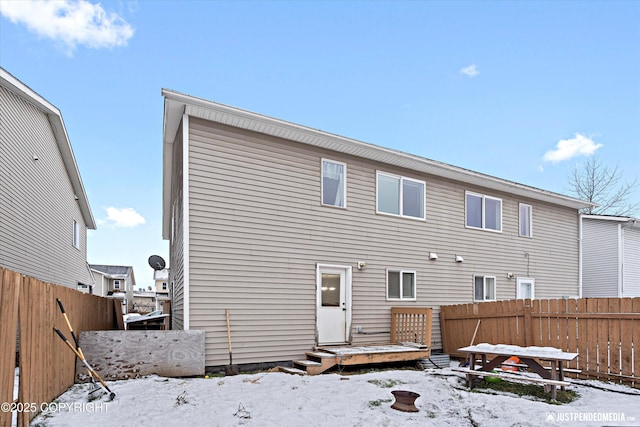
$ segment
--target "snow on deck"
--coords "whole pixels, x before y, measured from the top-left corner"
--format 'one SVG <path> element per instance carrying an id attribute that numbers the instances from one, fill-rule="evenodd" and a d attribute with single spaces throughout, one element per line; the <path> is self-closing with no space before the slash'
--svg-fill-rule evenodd
<path id="1" fill-rule="evenodd" d="M 326 348 L 321 348 L 323 351 L 335 354 L 340 356 L 344 355 L 365 354 L 387 353 L 402 352 L 406 352 L 423 351 L 428 350 L 402 345 L 381 345 L 377 346 L 346 347 Z"/>

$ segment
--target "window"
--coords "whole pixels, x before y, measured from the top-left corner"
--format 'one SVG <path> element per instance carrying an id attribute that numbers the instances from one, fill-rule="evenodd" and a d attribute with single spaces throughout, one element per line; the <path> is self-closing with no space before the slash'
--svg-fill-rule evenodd
<path id="1" fill-rule="evenodd" d="M 120 280 L 114 280 L 114 289 L 120 289 L 120 282 L 121 284 Z"/>
<path id="2" fill-rule="evenodd" d="M 387 214 L 421 219 L 425 219 L 425 182 L 399 176 L 378 172 L 377 175 L 377 212 Z"/>
<path id="3" fill-rule="evenodd" d="M 501 232 L 502 228 L 501 216 L 502 212 L 502 200 L 500 199 L 473 193 L 466 192 L 465 197 L 466 201 L 465 205 L 466 213 L 466 227 Z"/>
<path id="4" fill-rule="evenodd" d="M 496 290 L 495 277 L 483 276 L 474 276 L 474 301 L 496 301 Z"/>
<path id="5" fill-rule="evenodd" d="M 333 206 L 344 208 L 346 207 L 346 164 L 323 159 L 322 162 L 322 205 Z"/>
<path id="6" fill-rule="evenodd" d="M 415 271 L 391 270 L 387 270 L 387 300 L 416 300 L 416 275 Z"/>
<path id="7" fill-rule="evenodd" d="M 532 206 L 530 205 L 519 203 L 519 235 L 525 237 L 532 237 Z"/>
<path id="8" fill-rule="evenodd" d="M 167 290 L 167 282 L 162 282 L 162 290 L 165 291 Z"/>
<path id="9" fill-rule="evenodd" d="M 520 276 L 517 280 L 517 292 L 516 299 L 534 299 L 535 297 L 534 288 L 535 284 L 535 280 L 531 278 L 520 278 Z"/>
<path id="10" fill-rule="evenodd" d="M 73 246 L 78 249 L 80 249 L 80 224 L 76 221 L 74 219 L 73 224 Z"/>

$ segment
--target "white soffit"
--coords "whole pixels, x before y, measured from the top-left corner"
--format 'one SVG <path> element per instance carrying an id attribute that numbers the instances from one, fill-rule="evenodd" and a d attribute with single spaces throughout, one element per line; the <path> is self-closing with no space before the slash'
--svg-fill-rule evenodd
<path id="1" fill-rule="evenodd" d="M 416 171 L 498 191 L 577 209 L 595 205 L 578 199 L 502 179 L 402 152 L 370 144 L 248 111 L 169 90 L 163 88 L 162 93 L 165 97 L 164 143 L 172 143 L 174 139 L 183 114 L 202 119 L 259 133 L 302 143 Z"/>

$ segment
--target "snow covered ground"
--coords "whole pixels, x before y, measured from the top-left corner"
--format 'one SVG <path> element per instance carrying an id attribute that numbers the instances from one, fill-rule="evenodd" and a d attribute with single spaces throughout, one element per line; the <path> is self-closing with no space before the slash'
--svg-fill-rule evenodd
<path id="1" fill-rule="evenodd" d="M 448 369 L 425 371 L 395 370 L 355 375 L 326 374 L 317 376 L 299 376 L 276 372 L 270 372 L 224 377 L 181 379 L 152 376 L 133 380 L 108 382 L 109 387 L 117 394 L 113 402 L 98 399 L 88 402 L 89 384 L 76 384 L 50 406 L 51 412 L 39 415 L 32 424 L 38 426 L 179 426 L 186 427 L 209 426 L 442 426 L 565 426 L 640 425 L 640 391 L 617 385 L 607 385 L 610 389 L 635 394 L 631 395 L 585 387 L 586 381 L 570 386 L 582 396 L 568 405 L 554 405 L 510 395 L 492 395 L 466 391 L 463 376 Z M 419 413 L 406 413 L 392 409 L 393 398 L 391 390 L 413 390 L 421 395 L 416 402 Z M 605 383 L 589 382 L 601 386 Z"/>

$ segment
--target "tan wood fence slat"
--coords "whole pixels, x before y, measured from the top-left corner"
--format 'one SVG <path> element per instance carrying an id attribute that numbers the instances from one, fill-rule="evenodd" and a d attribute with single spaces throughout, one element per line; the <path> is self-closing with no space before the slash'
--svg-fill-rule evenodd
<path id="1" fill-rule="evenodd" d="M 609 353 L 608 355 L 609 340 L 608 331 L 609 333 L 608 323 L 608 319 L 605 321 L 601 321 L 597 322 L 598 327 L 597 328 L 598 335 L 597 339 L 598 355 L 598 368 L 597 370 L 598 374 L 603 373 L 609 374 Z M 605 297 L 604 299 L 598 299 L 598 312 L 608 312 L 609 301 Z M 606 378 L 605 376 L 597 375 L 601 378 Z"/>
<path id="2" fill-rule="evenodd" d="M 621 359 L 620 355 L 621 347 L 620 349 L 621 339 L 621 319 L 612 318 L 608 320 L 609 326 L 609 342 L 610 372 L 619 375 L 621 374 Z M 616 313 L 620 313 L 620 299 L 616 298 L 611 298 L 609 301 L 609 312 Z"/>
<path id="3" fill-rule="evenodd" d="M 578 309 L 578 301 L 575 299 L 567 299 L 566 302 L 567 322 L 568 320 L 567 331 L 568 335 L 566 351 L 571 352 L 578 352 L 578 319 L 574 316 Z M 567 367 L 571 369 L 577 369 L 578 359 L 574 359 L 574 360 L 568 363 Z"/>
<path id="4" fill-rule="evenodd" d="M 621 375 L 630 376 L 633 374 L 631 353 L 623 351 L 626 348 L 631 348 L 633 341 L 633 337 L 632 332 L 634 328 L 634 320 L 624 319 L 620 319 L 620 334 L 621 342 L 620 346 L 621 350 Z M 632 299 L 620 299 L 620 312 L 631 312 L 633 308 Z M 640 321 L 636 321 L 636 328 L 640 327 Z"/>
<path id="5" fill-rule="evenodd" d="M 0 381 L 0 402 L 13 402 L 15 356 L 16 352 L 16 337 L 18 306 L 21 276 L 17 273 L 0 268 Z M 0 411 L 0 425 L 10 425 L 11 421 L 12 413 Z"/>

